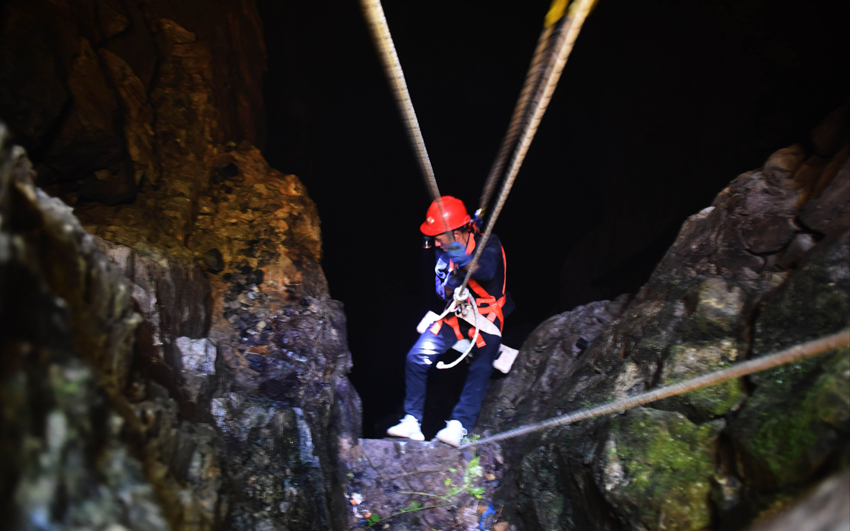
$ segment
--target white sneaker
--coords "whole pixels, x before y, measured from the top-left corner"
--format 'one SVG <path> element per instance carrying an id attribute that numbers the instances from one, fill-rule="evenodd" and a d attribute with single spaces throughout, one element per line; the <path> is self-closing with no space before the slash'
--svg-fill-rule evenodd
<path id="1" fill-rule="evenodd" d="M 416 441 L 424 441 L 424 436 L 421 431 L 419 421 L 413 416 L 408 414 L 402 419 L 400 423 L 388 429 L 387 434 L 391 436 L 407 438 Z"/>
<path id="2" fill-rule="evenodd" d="M 436 438 L 440 441 L 451 446 L 459 447 L 462 439 L 467 433 L 460 422 L 456 420 L 447 421 L 447 427 L 441 430 L 436 434 Z"/>

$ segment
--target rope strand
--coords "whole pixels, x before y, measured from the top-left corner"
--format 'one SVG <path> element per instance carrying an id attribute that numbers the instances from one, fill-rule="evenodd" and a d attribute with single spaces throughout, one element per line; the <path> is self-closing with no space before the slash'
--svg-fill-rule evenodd
<path id="1" fill-rule="evenodd" d="M 361 0 L 361 6 L 386 75 L 391 87 L 404 122 L 427 188 L 433 200 L 437 202 L 442 220 L 446 219 L 440 192 L 412 102 L 404 75 L 380 0 Z"/>
<path id="2" fill-rule="evenodd" d="M 552 52 L 552 35 L 556 25 L 564 19 L 568 0 L 553 0 L 544 21 L 544 28 L 539 38 L 519 97 L 513 112 L 508 130 L 503 140 L 498 154 L 485 182 L 478 208 L 483 211 L 489 203 L 498 179 L 501 175 L 509 153 L 514 146 L 533 94 L 537 94 L 542 87 L 540 79 L 545 71 L 545 65 L 541 68 L 545 56 L 550 61 Z"/>
<path id="3" fill-rule="evenodd" d="M 567 59 L 584 22 L 596 0 L 576 0 L 569 8 L 568 17 L 563 21 L 561 30 L 558 34 L 554 45 L 557 52 L 555 60 L 549 62 L 542 77 L 544 89 L 539 92 L 532 105 L 532 111 L 525 124 L 510 164 L 497 201 L 489 220 L 486 229 L 471 261 L 461 288 L 465 288 L 476 266 L 512 186 L 541 120 L 546 110 L 559 80 Z"/>
<path id="4" fill-rule="evenodd" d="M 550 48 L 550 42 L 554 27 L 548 25 L 541 33 L 518 100 L 514 109 L 508 129 L 502 141 L 499 152 L 489 172 L 479 203 L 479 209 L 484 209 L 490 202 L 498 180 L 501 175 L 509 153 L 513 149 L 522 124 L 522 120 L 526 113 L 532 93 L 536 93 L 541 86 L 539 82 L 542 72 L 540 65 L 546 53 Z"/>
<path id="5" fill-rule="evenodd" d="M 722 383 L 726 381 L 773 368 L 850 344 L 850 329 L 845 329 L 840 332 L 794 346 L 785 350 L 737 364 L 731 367 L 713 372 L 691 379 L 668 385 L 640 395 L 619 400 L 610 403 L 564 415 L 514 429 L 461 446 L 461 449 L 516 437 L 530 433 L 562 426 L 607 414 L 624 411 L 641 405 Z"/>

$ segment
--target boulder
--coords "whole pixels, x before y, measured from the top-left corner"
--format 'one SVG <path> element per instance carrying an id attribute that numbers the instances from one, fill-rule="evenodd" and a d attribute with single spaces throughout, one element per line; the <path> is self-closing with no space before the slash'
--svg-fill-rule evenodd
<path id="1" fill-rule="evenodd" d="M 631 300 L 624 297 L 617 308 L 609 303 L 594 303 L 543 322 L 523 346 L 511 372 L 494 384 L 475 430 L 487 435 L 523 426 L 691 378 L 846 328 L 850 322 L 850 228 L 845 219 L 846 148 L 836 147 L 827 160 L 823 154 L 808 156 L 798 144 L 773 154 L 761 169 L 741 175 L 719 194 L 712 205 L 687 219 L 674 243 L 646 283 Z M 744 529 L 752 522 L 777 513 L 822 476 L 850 466 L 850 370 L 847 347 L 742 379 L 673 397 L 632 410 L 501 441 L 506 463 L 505 480 L 496 497 L 509 521 L 521 520 L 524 529 L 600 530 L 625 529 Z M 601 310 L 607 317 L 591 324 L 585 318 Z M 578 337 L 588 340 L 586 349 L 579 348 Z"/>

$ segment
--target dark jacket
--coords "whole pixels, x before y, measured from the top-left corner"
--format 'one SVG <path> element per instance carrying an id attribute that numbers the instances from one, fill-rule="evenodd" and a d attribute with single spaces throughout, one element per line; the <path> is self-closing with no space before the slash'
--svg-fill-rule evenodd
<path id="1" fill-rule="evenodd" d="M 502 309 L 502 313 L 506 316 L 516 307 L 508 292 L 504 294 L 506 264 L 503 258 L 503 250 L 500 240 L 495 234 L 491 234 L 487 241 L 484 251 L 479 259 L 477 268 L 471 277 L 491 296 L 498 300 L 503 296 L 506 296 L 505 304 Z M 448 278 L 447 272 L 449 264 L 449 260 L 445 252 L 435 247 L 436 260 L 435 273 L 436 273 L 435 282 L 437 294 L 443 299 L 448 300 L 445 294 L 445 284 Z M 481 240 L 481 234 L 475 235 L 476 250 Z M 461 275 L 460 280 L 465 276 L 465 271 L 461 270 L 452 274 Z"/>

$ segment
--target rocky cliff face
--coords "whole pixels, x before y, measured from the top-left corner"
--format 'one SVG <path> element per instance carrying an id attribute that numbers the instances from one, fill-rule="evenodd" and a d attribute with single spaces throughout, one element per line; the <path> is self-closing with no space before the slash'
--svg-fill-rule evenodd
<path id="1" fill-rule="evenodd" d="M 338 446 L 359 437 L 360 401 L 345 377 L 351 365 L 341 304 L 330 299 L 320 264 L 321 244 L 317 210 L 296 177 L 271 170 L 255 146 L 262 142 L 260 78 L 265 65 L 262 35 L 253 1 L 188 2 L 99 0 L 91 2 L 11 2 L 4 5 L 0 111 L 19 141 L 29 149 L 35 168 L 4 132 L 0 197 L 0 306 L 7 321 L 2 340 L 2 508 L 16 529 L 343 529 L 346 503 L 337 473 Z"/>
<path id="2" fill-rule="evenodd" d="M 257 13 L 251 1 L 84 0 L 63 2 L 42 0 L 4 3 L 0 47 L 0 113 L 31 158 L 0 131 L 0 433 L 0 510 L 12 529 L 343 529 L 367 525 L 369 516 L 380 515 L 391 529 L 439 528 L 550 529 L 739 529 L 786 506 L 791 499 L 833 470 L 847 470 L 850 409 L 847 349 L 725 385 L 471 453 L 454 451 L 441 444 L 359 440 L 360 402 L 345 376 L 351 364 L 341 304 L 331 299 L 320 267 L 321 243 L 317 211 L 297 178 L 270 169 L 255 146 L 262 145 L 260 80 L 265 58 Z M 850 225 L 847 108 L 830 118 L 804 147 L 781 149 L 758 170 L 737 177 L 710 207 L 693 216 L 639 294 L 589 304 L 546 321 L 526 343 L 511 374 L 493 383 L 476 432 L 492 433 L 670 383 L 846 327 L 850 310 Z"/>
<path id="3" fill-rule="evenodd" d="M 719 194 L 713 205 L 691 217 L 645 286 L 631 301 L 595 302 L 549 319 L 527 340 L 510 375 L 491 386 L 476 431 L 494 433 L 702 374 L 846 328 L 850 319 L 850 166 L 846 106 L 832 115 L 813 135 L 809 152 L 797 145 L 775 152 L 761 169 L 741 175 Z M 511 468 L 500 496 L 517 504 L 512 519 L 530 529 L 666 529 L 671 530 L 742 529 L 755 518 L 775 513 L 816 480 L 850 465 L 850 368 L 847 348 L 790 365 L 625 412 L 503 443 Z"/>

